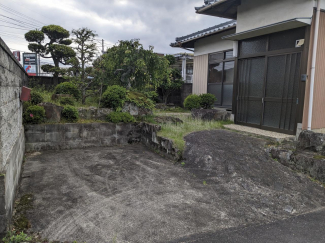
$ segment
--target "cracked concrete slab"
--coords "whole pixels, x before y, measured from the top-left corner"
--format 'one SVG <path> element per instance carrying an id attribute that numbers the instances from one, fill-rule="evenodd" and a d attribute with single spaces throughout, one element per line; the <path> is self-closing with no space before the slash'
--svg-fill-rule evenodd
<path id="1" fill-rule="evenodd" d="M 277 221 L 291 217 L 324 206 L 325 199 L 324 188 L 297 174 L 268 157 L 264 150 L 264 141 L 232 132 L 219 130 L 191 134 L 186 138 L 189 157 L 182 166 L 162 158 L 141 145 L 133 145 L 104 148 L 93 148 L 58 151 L 46 151 L 28 155 L 24 167 L 20 191 L 20 196 L 31 192 L 34 196 L 34 208 L 27 213 L 33 230 L 52 240 L 89 242 L 166 242 L 193 236 L 227 229 Z"/>

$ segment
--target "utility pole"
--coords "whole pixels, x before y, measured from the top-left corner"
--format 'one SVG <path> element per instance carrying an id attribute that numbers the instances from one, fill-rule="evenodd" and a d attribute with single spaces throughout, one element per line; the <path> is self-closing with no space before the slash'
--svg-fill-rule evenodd
<path id="1" fill-rule="evenodd" d="M 102 54 L 104 54 L 104 39 L 102 39 Z"/>

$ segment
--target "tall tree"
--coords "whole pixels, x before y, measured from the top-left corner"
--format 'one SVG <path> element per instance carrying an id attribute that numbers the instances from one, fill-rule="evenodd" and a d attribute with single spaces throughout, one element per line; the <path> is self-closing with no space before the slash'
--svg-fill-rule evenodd
<path id="1" fill-rule="evenodd" d="M 96 88 L 95 82 L 97 80 L 89 77 L 92 73 L 93 69 L 92 69 L 91 65 L 96 53 L 96 44 L 94 39 L 97 35 L 91 30 L 87 28 L 80 28 L 76 30 L 72 30 L 72 34 L 74 35 L 73 41 L 76 45 L 75 49 L 76 53 L 76 58 L 72 60 L 71 64 L 73 65 L 72 70 L 76 77 L 77 84 L 81 90 L 82 96 L 82 103 L 85 104 L 86 98 L 97 92 L 93 89 Z"/>
<path id="2" fill-rule="evenodd" d="M 28 49 L 33 52 L 40 54 L 41 57 L 46 58 L 52 58 L 55 65 L 43 65 L 42 68 L 43 71 L 53 73 L 55 83 L 58 84 L 58 77 L 60 73 L 64 72 L 60 67 L 60 63 L 64 65 L 69 64 L 70 59 L 76 55 L 73 49 L 69 46 L 73 42 L 69 38 L 70 34 L 67 30 L 57 25 L 50 25 L 46 26 L 43 26 L 41 30 L 31 30 L 25 34 L 25 39 L 29 42 Z M 45 35 L 48 37 L 49 41 L 48 43 L 44 44 L 43 43 L 45 39 Z"/>
<path id="3" fill-rule="evenodd" d="M 108 49 L 101 57 L 94 62 L 94 66 L 96 73 L 96 78 L 100 78 L 104 81 L 106 85 L 111 85 L 115 84 L 129 88 L 134 88 L 140 90 L 150 87 L 157 88 L 165 79 L 170 80 L 170 72 L 167 59 L 159 56 L 153 52 L 153 47 L 151 47 L 147 50 L 143 48 L 142 44 L 140 44 L 139 40 L 132 40 L 128 41 L 119 41 L 118 45 Z"/>

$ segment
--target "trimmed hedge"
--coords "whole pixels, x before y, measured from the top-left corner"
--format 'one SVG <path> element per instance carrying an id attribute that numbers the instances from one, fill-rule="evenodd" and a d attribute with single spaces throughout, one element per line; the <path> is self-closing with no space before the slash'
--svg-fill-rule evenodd
<path id="1" fill-rule="evenodd" d="M 32 106 L 28 106 L 24 112 L 23 117 L 23 123 L 26 124 L 39 124 L 44 122 L 45 120 L 45 111 L 44 107 L 39 106 L 35 105 L 30 105 Z"/>
<path id="2" fill-rule="evenodd" d="M 129 113 L 123 112 L 112 112 L 106 116 L 106 121 L 114 123 L 118 123 L 122 122 L 126 123 L 135 122 L 135 118 L 131 115 Z"/>
<path id="3" fill-rule="evenodd" d="M 75 99 L 71 97 L 61 97 L 60 100 L 60 104 L 64 106 L 64 105 L 68 105 L 75 106 Z"/>
<path id="4" fill-rule="evenodd" d="M 77 122 L 79 118 L 79 114 L 78 110 L 75 107 L 68 105 L 66 106 L 65 106 L 62 112 L 62 117 L 69 122 Z"/>
<path id="5" fill-rule="evenodd" d="M 125 102 L 127 94 L 127 90 L 123 87 L 116 85 L 112 85 L 114 86 L 109 86 L 102 96 L 102 106 L 106 108 L 111 108 L 115 110 L 121 109 L 123 106 Z"/>
<path id="6" fill-rule="evenodd" d="M 202 94 L 198 97 L 200 97 L 200 106 L 204 109 L 209 109 L 213 108 L 214 104 L 215 103 L 217 99 L 216 99 L 215 95 L 207 93 L 208 94 Z"/>
<path id="7" fill-rule="evenodd" d="M 64 82 L 59 84 L 58 84 L 55 89 L 55 94 L 68 94 L 74 96 L 76 100 L 80 99 L 81 95 L 81 94 L 77 86 L 74 84 L 70 82 Z"/>
<path id="8" fill-rule="evenodd" d="M 44 99 L 42 95 L 41 94 L 41 93 L 32 90 L 31 93 L 31 101 L 30 99 L 31 104 L 36 105 L 42 103 Z"/>
<path id="9" fill-rule="evenodd" d="M 199 109 L 201 107 L 200 102 L 201 100 L 199 96 L 195 94 L 191 94 L 193 95 L 190 95 L 186 98 L 184 102 L 184 106 L 185 108 L 190 110 L 195 109 Z"/>

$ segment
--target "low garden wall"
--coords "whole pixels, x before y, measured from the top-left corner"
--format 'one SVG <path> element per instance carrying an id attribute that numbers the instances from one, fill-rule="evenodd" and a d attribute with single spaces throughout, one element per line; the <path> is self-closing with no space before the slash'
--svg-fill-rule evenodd
<path id="1" fill-rule="evenodd" d="M 179 160 L 181 156 L 175 147 L 172 140 L 158 136 L 157 134 L 161 128 L 160 126 L 152 124 L 142 123 L 133 123 L 127 124 L 121 123 L 117 124 L 109 123 L 92 123 L 90 124 L 52 124 L 30 125 L 25 125 L 26 152 L 30 152 L 46 150 L 57 150 L 72 149 L 92 147 L 99 147 L 121 145 L 136 143 L 142 143 L 146 146 L 160 153 L 161 155 L 173 160 Z"/>

